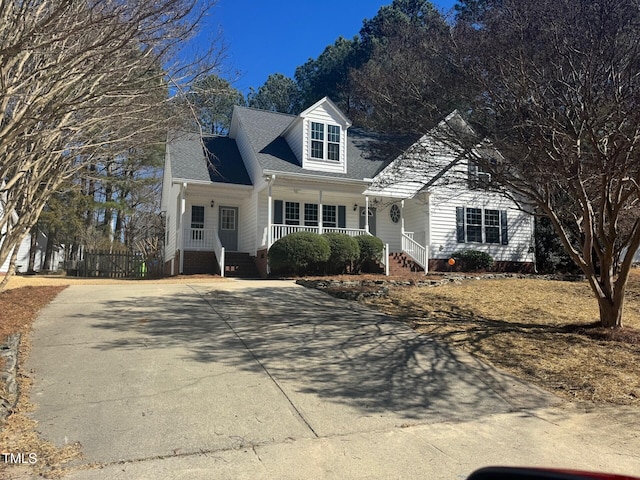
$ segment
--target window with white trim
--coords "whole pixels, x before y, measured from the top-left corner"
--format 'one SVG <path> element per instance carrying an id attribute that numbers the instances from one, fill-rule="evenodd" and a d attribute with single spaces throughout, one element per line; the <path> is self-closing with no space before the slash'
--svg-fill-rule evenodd
<path id="1" fill-rule="evenodd" d="M 507 210 L 473 208 L 467 207 L 456 207 L 456 233 L 457 243 L 483 243 L 508 245 L 508 235 Z"/>
<path id="2" fill-rule="evenodd" d="M 491 158 L 489 161 L 490 167 L 476 164 L 470 160 L 468 163 L 468 185 L 470 189 L 487 189 L 492 180 L 492 176 L 491 171 L 487 168 L 495 168 L 499 161 L 495 158 Z"/>
<path id="3" fill-rule="evenodd" d="M 324 129 L 325 125 L 321 123 L 315 122 L 311 122 L 311 157 L 318 159 L 324 159 Z"/>
<path id="4" fill-rule="evenodd" d="M 304 208 L 304 226 L 318 226 L 318 204 L 305 203 Z"/>
<path id="5" fill-rule="evenodd" d="M 499 210 L 486 209 L 484 212 L 484 223 L 485 243 L 500 243 L 500 214 Z"/>
<path id="6" fill-rule="evenodd" d="M 323 227 L 337 227 L 337 210 L 335 205 L 323 205 Z"/>
<path id="7" fill-rule="evenodd" d="M 300 208 L 299 203 L 295 202 L 285 202 L 285 225 L 300 225 Z"/>
<path id="8" fill-rule="evenodd" d="M 193 205 L 191 208 L 191 236 L 192 240 L 203 240 L 203 233 L 205 217 L 205 210 L 204 206 Z"/>
<path id="9" fill-rule="evenodd" d="M 473 242 L 482 243 L 482 210 L 477 208 L 466 208 L 466 242 Z"/>
<path id="10" fill-rule="evenodd" d="M 236 210 L 233 208 L 227 208 L 221 207 L 220 212 L 221 216 L 220 225 L 221 230 L 236 230 Z"/>
<path id="11" fill-rule="evenodd" d="M 340 161 L 341 128 L 339 125 L 327 124 L 316 122 L 311 122 L 311 132 L 310 155 L 311 159 L 334 161 Z"/>

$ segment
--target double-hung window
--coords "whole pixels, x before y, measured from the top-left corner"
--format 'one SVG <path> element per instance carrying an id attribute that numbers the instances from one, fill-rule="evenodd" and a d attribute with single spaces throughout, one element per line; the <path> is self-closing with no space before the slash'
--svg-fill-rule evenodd
<path id="1" fill-rule="evenodd" d="M 311 122 L 311 142 L 310 155 L 312 159 L 338 161 L 340 160 L 341 127 L 337 125 L 325 124 L 317 122 Z"/>
<path id="2" fill-rule="evenodd" d="M 318 226 L 318 204 L 305 203 L 304 208 L 304 226 Z"/>
<path id="3" fill-rule="evenodd" d="M 482 210 L 477 208 L 466 208 L 466 242 L 473 242 L 482 243 Z"/>
<path id="4" fill-rule="evenodd" d="M 319 226 L 320 214 L 322 214 L 322 222 L 324 227 L 331 228 L 346 228 L 346 207 L 343 205 L 322 205 L 322 212 L 320 212 L 319 204 L 311 203 L 302 203 L 279 200 L 274 200 L 273 205 L 273 223 L 277 225 L 298 225 L 311 226 L 315 227 Z"/>
<path id="5" fill-rule="evenodd" d="M 323 205 L 323 226 L 326 227 L 334 228 L 338 226 L 337 219 L 337 210 L 335 205 Z"/>
<path id="6" fill-rule="evenodd" d="M 317 159 L 324 159 L 324 129 L 325 125 L 321 123 L 315 122 L 311 122 L 311 157 Z"/>
<path id="7" fill-rule="evenodd" d="M 495 210 L 486 209 L 484 212 L 484 223 L 485 243 L 500 243 L 500 214 L 499 210 Z"/>
<path id="8" fill-rule="evenodd" d="M 456 235 L 458 243 L 483 243 L 508 245 L 508 235 L 507 210 L 456 207 Z"/>
<path id="9" fill-rule="evenodd" d="M 340 161 L 340 127 L 336 125 L 327 125 L 328 132 L 327 145 L 327 160 Z"/>
<path id="10" fill-rule="evenodd" d="M 300 225 L 300 207 L 299 203 L 295 202 L 285 202 L 285 225 Z"/>

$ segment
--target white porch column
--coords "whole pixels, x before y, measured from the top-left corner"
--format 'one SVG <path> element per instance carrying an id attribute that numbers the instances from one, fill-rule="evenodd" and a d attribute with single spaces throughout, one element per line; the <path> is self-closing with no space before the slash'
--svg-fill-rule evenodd
<path id="1" fill-rule="evenodd" d="M 367 233 L 370 233 L 369 228 L 369 218 L 368 214 L 369 210 L 369 200 L 368 196 L 365 196 L 365 210 L 364 214 L 365 218 L 365 229 Z"/>
<path id="2" fill-rule="evenodd" d="M 273 177 L 269 180 L 268 189 L 268 217 L 267 226 L 268 230 L 267 235 L 267 250 L 269 249 L 272 243 L 272 224 L 273 210 L 272 187 L 272 183 Z"/>
<path id="3" fill-rule="evenodd" d="M 180 226 L 178 239 L 180 248 L 180 258 L 179 273 L 182 274 L 184 273 L 184 237 L 186 233 L 185 228 L 185 222 L 184 220 L 186 208 L 186 192 L 187 184 L 183 183 L 181 187 L 180 194 L 180 205 L 179 222 Z"/>
<path id="4" fill-rule="evenodd" d="M 323 193 L 321 189 L 319 192 L 318 219 L 319 234 L 323 234 Z"/>
<path id="5" fill-rule="evenodd" d="M 404 198 L 401 202 L 401 233 L 403 236 L 405 232 L 405 228 L 404 209 Z"/>

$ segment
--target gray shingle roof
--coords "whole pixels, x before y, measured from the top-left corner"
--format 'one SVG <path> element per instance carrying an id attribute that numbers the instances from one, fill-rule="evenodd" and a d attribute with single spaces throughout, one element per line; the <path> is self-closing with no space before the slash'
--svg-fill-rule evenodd
<path id="1" fill-rule="evenodd" d="M 236 107 L 235 112 L 263 170 L 287 173 L 301 173 L 323 177 L 332 177 L 352 179 L 372 178 L 386 165 L 417 140 L 420 136 L 393 136 L 369 132 L 353 127 L 347 131 L 347 173 L 339 173 L 319 172 L 302 168 L 293 152 L 285 140 L 279 135 L 298 117 L 290 115 L 243 107 Z"/>
<path id="2" fill-rule="evenodd" d="M 365 178 L 372 178 L 394 159 L 413 144 L 420 137 L 410 135 L 400 136 L 375 133 L 352 127 L 347 131 L 347 173 L 319 172 L 302 168 L 293 152 L 281 134 L 297 117 L 290 115 L 244 107 L 237 107 L 234 111 L 263 170 L 285 173 L 303 173 L 307 175 L 361 180 Z M 226 137 L 205 137 L 201 143 L 197 134 L 183 135 L 171 142 L 169 147 L 173 177 L 187 180 L 206 181 L 244 185 L 251 185 L 251 181 L 234 139 Z M 212 155 L 210 156 L 214 169 L 207 165 L 203 149 L 203 143 Z"/>
<path id="3" fill-rule="evenodd" d="M 199 136 L 195 134 L 182 134 L 172 141 L 169 147 L 172 171 L 172 177 L 188 180 L 245 185 L 252 185 L 251 180 L 234 140 L 227 137 L 209 136 L 204 137 L 201 142 Z"/>

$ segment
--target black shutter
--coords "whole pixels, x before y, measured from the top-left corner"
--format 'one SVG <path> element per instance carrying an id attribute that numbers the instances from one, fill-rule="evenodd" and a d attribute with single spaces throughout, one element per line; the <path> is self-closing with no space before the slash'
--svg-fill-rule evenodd
<path id="1" fill-rule="evenodd" d="M 501 233 L 501 244 L 504 245 L 508 245 L 508 231 L 507 214 L 507 210 L 502 210 L 504 211 L 500 211 Z"/>
<path id="2" fill-rule="evenodd" d="M 465 211 L 464 207 L 456 207 L 456 225 L 457 243 L 465 243 L 465 226 L 464 219 Z"/>
<path id="3" fill-rule="evenodd" d="M 281 200 L 275 200 L 274 203 L 274 208 L 273 223 L 276 224 L 283 224 L 283 201 Z"/>
<path id="4" fill-rule="evenodd" d="M 346 208 L 344 205 L 340 205 L 339 207 L 338 205 L 338 227 L 341 228 L 346 228 Z"/>

